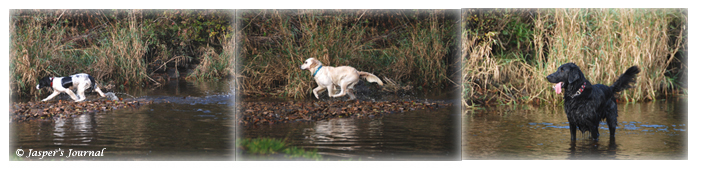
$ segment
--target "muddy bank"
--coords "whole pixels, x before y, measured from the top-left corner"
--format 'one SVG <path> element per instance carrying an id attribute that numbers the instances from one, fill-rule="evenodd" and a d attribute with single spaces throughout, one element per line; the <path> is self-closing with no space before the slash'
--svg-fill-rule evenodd
<path id="1" fill-rule="evenodd" d="M 297 122 L 304 122 L 326 120 L 336 118 L 373 118 L 388 114 L 397 113 L 408 111 L 426 109 L 437 109 L 451 106 L 452 103 L 420 101 L 382 101 L 378 102 L 370 101 L 298 101 L 276 102 L 240 102 L 237 108 L 238 124 L 243 126 Z"/>
<path id="2" fill-rule="evenodd" d="M 105 100 L 100 99 L 98 100 L 78 102 L 59 100 L 55 101 L 37 102 L 13 103 L 10 109 L 10 117 L 11 121 L 16 122 L 35 120 L 49 120 L 55 118 L 65 118 L 72 117 L 86 113 L 93 113 L 110 111 L 129 108 L 134 109 L 146 104 L 152 103 L 152 101 L 123 100 L 119 101 Z"/>
<path id="3" fill-rule="evenodd" d="M 72 117 L 86 113 L 108 112 L 109 111 L 124 109 L 136 109 L 142 106 L 150 104 L 168 103 L 187 104 L 193 105 L 198 104 L 228 104 L 226 100 L 233 97 L 232 95 L 221 95 L 217 94 L 203 97 L 194 97 L 190 96 L 180 97 L 170 96 L 150 97 L 130 98 L 114 100 L 107 98 L 88 100 L 81 102 L 76 102 L 68 100 L 61 100 L 41 102 L 14 102 L 10 108 L 10 117 L 13 122 L 19 122 L 31 120 L 49 120 L 52 118 L 63 118 Z"/>

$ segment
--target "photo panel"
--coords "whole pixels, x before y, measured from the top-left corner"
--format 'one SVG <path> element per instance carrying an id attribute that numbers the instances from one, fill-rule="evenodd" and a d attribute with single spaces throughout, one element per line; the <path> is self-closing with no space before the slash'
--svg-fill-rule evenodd
<path id="1" fill-rule="evenodd" d="M 237 105 L 239 133 L 237 137 L 237 160 L 354 160 L 371 161 L 394 160 L 460 160 L 459 88 L 456 82 L 460 60 L 458 40 L 460 10 L 387 10 L 365 9 L 349 10 L 319 9 L 269 10 L 238 10 L 240 39 L 238 59 L 240 101 Z"/>
<path id="2" fill-rule="evenodd" d="M 462 83 L 464 87 L 462 95 L 466 108 L 462 117 L 462 147 L 464 160 L 531 160 L 546 159 L 561 160 L 572 159 L 595 160 L 632 160 L 639 159 L 688 160 L 688 96 L 687 9 L 573 9 L 569 8 L 547 9 L 473 9 L 462 9 L 463 30 L 462 47 L 464 59 Z"/>
<path id="3" fill-rule="evenodd" d="M 10 142 L 10 161 L 58 161 L 81 160 L 157 161 L 172 160 L 233 161 L 235 146 L 235 51 L 236 47 L 235 22 L 235 10 L 200 10 L 182 9 L 176 10 L 122 9 L 60 9 L 56 10 L 36 9 L 10 10 Z"/>

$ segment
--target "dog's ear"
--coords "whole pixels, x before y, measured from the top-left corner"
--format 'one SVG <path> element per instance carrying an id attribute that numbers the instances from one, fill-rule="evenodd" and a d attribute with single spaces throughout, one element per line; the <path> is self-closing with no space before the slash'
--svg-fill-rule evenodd
<path id="1" fill-rule="evenodd" d="M 317 66 L 318 60 L 317 60 L 313 58 L 310 59 L 313 59 L 309 61 L 311 61 L 309 67 L 309 69 L 313 69 Z"/>
<path id="2" fill-rule="evenodd" d="M 574 82 L 574 81 L 579 80 L 579 76 L 580 75 L 576 74 L 576 70 L 571 70 L 573 71 L 569 71 L 569 84 L 575 83 Z"/>
<path id="3" fill-rule="evenodd" d="M 42 78 L 38 81 L 39 83 L 45 85 L 42 83 L 48 83 L 49 81 L 49 77 L 44 77 Z"/>
<path id="4" fill-rule="evenodd" d="M 571 84 L 574 82 L 579 80 L 582 79 L 583 75 L 579 67 L 574 64 L 572 64 L 569 68 L 568 73 L 567 71 L 568 77 L 568 83 Z"/>
<path id="5" fill-rule="evenodd" d="M 43 87 L 48 86 L 49 78 L 50 77 L 44 77 L 40 79 L 39 80 L 37 83 L 37 84 L 36 88 L 38 89 Z"/>

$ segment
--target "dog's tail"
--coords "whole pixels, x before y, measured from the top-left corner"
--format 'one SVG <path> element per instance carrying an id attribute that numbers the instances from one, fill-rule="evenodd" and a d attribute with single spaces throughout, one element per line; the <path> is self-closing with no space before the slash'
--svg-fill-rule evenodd
<path id="1" fill-rule="evenodd" d="M 89 91 L 93 91 L 95 89 L 96 85 L 95 80 L 92 76 L 88 75 L 88 79 L 89 78 L 91 85 L 90 83 Z"/>
<path id="2" fill-rule="evenodd" d="M 611 87 L 613 93 L 616 93 L 632 87 L 631 85 L 636 82 L 636 76 L 640 71 L 640 69 L 636 66 L 632 66 L 632 67 L 626 70 L 624 74 L 623 74 L 615 81 Z"/>
<path id="3" fill-rule="evenodd" d="M 358 73 L 361 79 L 362 78 L 363 78 L 369 82 L 375 82 L 380 85 L 383 85 L 383 83 L 378 77 L 373 74 L 366 72 L 359 71 Z"/>

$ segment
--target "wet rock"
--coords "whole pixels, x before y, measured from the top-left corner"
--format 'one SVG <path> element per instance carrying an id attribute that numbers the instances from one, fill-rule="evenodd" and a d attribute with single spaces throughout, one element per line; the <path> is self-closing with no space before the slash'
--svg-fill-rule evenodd
<path id="1" fill-rule="evenodd" d="M 104 94 L 107 95 L 105 96 L 111 100 L 116 101 L 120 99 L 112 92 L 108 92 Z"/>

